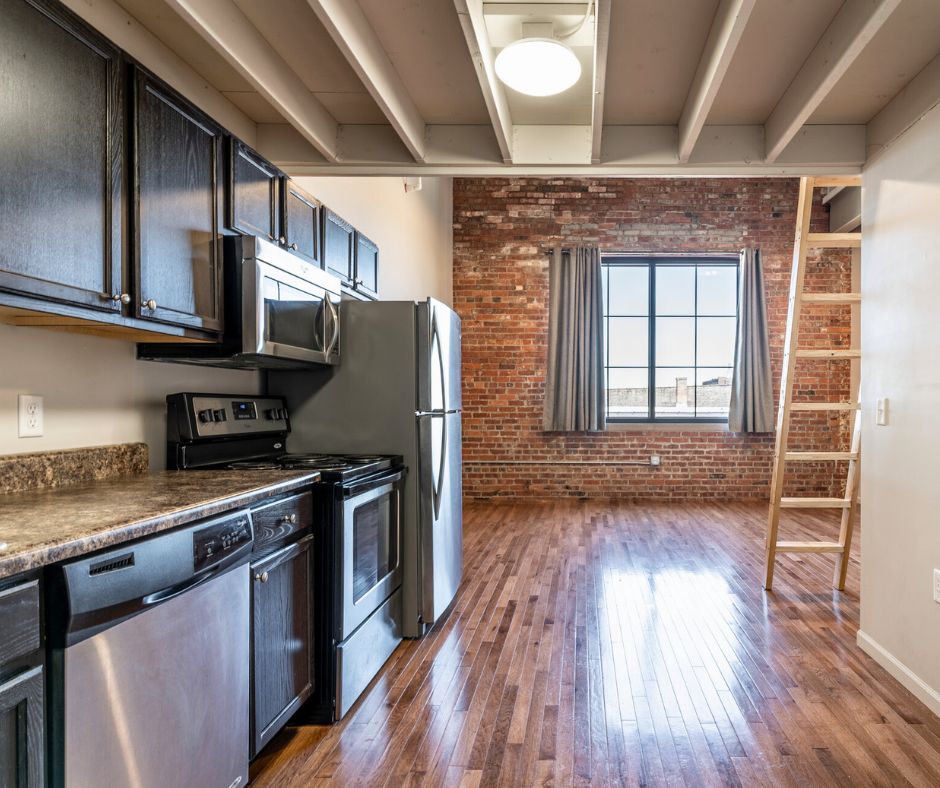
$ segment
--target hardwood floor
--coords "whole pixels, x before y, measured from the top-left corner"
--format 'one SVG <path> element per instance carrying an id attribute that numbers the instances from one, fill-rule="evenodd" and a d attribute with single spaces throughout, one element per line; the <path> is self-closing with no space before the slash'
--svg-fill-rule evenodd
<path id="1" fill-rule="evenodd" d="M 856 646 L 859 565 L 854 554 L 846 593 L 831 590 L 833 556 L 789 555 L 778 559 L 774 594 L 761 590 L 765 506 L 738 504 L 641 505 L 575 501 L 533 505 L 470 505 L 465 516 L 465 577 L 452 613 L 423 640 L 403 643 L 347 719 L 334 727 L 287 728 L 253 767 L 253 786 L 372 785 L 800 785 L 940 785 L 940 721 Z M 838 524 L 826 515 L 789 513 L 781 529 L 788 539 L 833 538 Z"/>

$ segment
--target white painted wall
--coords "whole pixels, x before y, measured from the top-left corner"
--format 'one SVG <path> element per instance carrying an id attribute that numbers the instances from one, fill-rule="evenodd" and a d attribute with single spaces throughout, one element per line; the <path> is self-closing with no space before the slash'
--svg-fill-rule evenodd
<path id="1" fill-rule="evenodd" d="M 940 476 L 940 384 L 940 176 L 940 109 L 934 109 L 867 168 L 863 178 L 862 319 L 863 454 L 861 487 L 863 499 L 861 617 L 860 644 L 940 715 L 940 605 L 932 600 L 932 571 L 940 566 L 940 498 L 937 481 Z M 889 398 L 889 425 L 876 427 L 874 412 L 877 398 Z"/>
<path id="2" fill-rule="evenodd" d="M 448 177 L 423 177 L 421 190 L 405 193 L 401 177 L 299 177 L 296 182 L 356 227 L 380 247 L 380 295 L 383 300 L 422 300 L 430 295 L 452 305 L 452 212 L 453 200 L 452 179 Z"/>
<path id="3" fill-rule="evenodd" d="M 177 391 L 256 393 L 260 391 L 260 375 L 252 372 L 209 369 L 136 360 L 134 342 L 62 333 L 46 329 L 0 325 L 0 455 L 25 452 L 139 441 L 149 444 L 152 468 L 164 468 L 165 444 L 165 395 Z M 17 395 L 25 393 L 43 396 L 45 413 L 44 436 L 35 438 L 17 438 Z"/>

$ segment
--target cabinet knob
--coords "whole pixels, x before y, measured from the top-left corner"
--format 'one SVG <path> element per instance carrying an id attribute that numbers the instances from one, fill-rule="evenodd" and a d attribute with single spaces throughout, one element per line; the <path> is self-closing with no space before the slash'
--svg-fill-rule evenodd
<path id="1" fill-rule="evenodd" d="M 265 571 L 259 574 L 255 574 L 255 580 L 264 583 L 268 582 L 269 576 L 269 572 Z"/>
<path id="2" fill-rule="evenodd" d="M 280 236 L 279 241 L 279 243 L 283 245 L 286 244 L 286 237 L 284 236 Z"/>
<path id="3" fill-rule="evenodd" d="M 148 310 L 152 311 L 156 310 L 157 306 L 157 302 L 153 299 L 149 299 L 141 303 L 141 307 Z"/>
<path id="4" fill-rule="evenodd" d="M 297 517 L 296 513 L 292 513 L 284 516 L 283 515 L 282 522 L 287 523 L 293 524 L 297 522 Z"/>
<path id="5" fill-rule="evenodd" d="M 115 300 L 117 300 L 121 303 L 125 305 L 130 304 L 131 300 L 131 296 L 127 293 L 122 293 L 115 296 Z"/>
<path id="6" fill-rule="evenodd" d="M 296 251 L 298 248 L 298 246 L 296 242 L 294 242 L 289 245 L 289 247 L 290 249 Z"/>
<path id="7" fill-rule="evenodd" d="M 354 284 L 357 286 L 364 284 L 364 279 L 358 278 L 354 280 Z"/>

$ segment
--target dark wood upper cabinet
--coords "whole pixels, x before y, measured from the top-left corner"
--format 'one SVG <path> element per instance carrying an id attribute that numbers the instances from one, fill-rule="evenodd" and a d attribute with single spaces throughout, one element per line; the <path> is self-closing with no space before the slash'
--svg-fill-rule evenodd
<path id="1" fill-rule="evenodd" d="M 311 596 L 312 580 L 312 536 L 308 535 L 299 541 L 285 547 L 262 561 L 252 565 L 252 714 L 251 755 L 255 755 L 310 695 L 313 689 L 313 601 Z"/>
<path id="2" fill-rule="evenodd" d="M 321 205 L 318 201 L 298 186 L 290 179 L 285 177 L 281 180 L 283 184 L 282 211 L 282 231 L 288 251 L 315 265 L 321 265 L 320 234 L 320 215 Z"/>
<path id="3" fill-rule="evenodd" d="M 135 308 L 139 318 L 217 333 L 222 327 L 222 267 L 219 223 L 222 129 L 169 88 L 139 68 L 135 80 L 133 140 L 134 169 L 134 264 L 137 281 Z"/>
<path id="4" fill-rule="evenodd" d="M 354 247 L 354 239 L 355 231 L 352 225 L 340 217 L 328 208 L 324 207 L 321 212 L 322 218 L 323 258 L 323 266 L 325 270 L 340 278 L 345 285 L 349 286 L 353 285 L 355 252 Z"/>
<path id="5" fill-rule="evenodd" d="M 278 243 L 283 243 L 280 225 L 280 184 L 281 174 L 275 167 L 239 141 L 232 139 L 230 152 L 228 202 L 228 227 L 236 232 L 263 237 Z"/>
<path id="6" fill-rule="evenodd" d="M 120 312 L 126 284 L 122 279 L 122 202 L 125 123 L 122 56 L 119 49 L 90 29 L 60 3 L 41 0 L 0 0 L 0 139 L 5 149 L 0 171 L 0 289 L 100 311 Z"/>
<path id="7" fill-rule="evenodd" d="M 355 235 L 355 288 L 358 292 L 373 298 L 377 297 L 378 289 L 378 266 L 379 250 L 377 245 L 369 239 L 357 231 Z"/>

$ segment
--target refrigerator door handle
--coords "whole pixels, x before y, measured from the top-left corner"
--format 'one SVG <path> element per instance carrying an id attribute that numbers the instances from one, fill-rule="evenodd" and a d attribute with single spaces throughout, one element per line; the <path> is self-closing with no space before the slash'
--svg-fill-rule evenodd
<path id="1" fill-rule="evenodd" d="M 433 487 L 433 498 L 434 520 L 437 521 L 440 516 L 440 511 L 442 500 L 442 495 L 444 480 L 444 472 L 447 460 L 448 428 L 448 419 L 444 416 L 437 416 L 442 422 L 440 456 L 437 472 L 437 480 Z"/>

